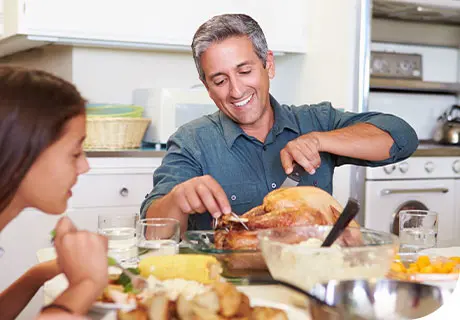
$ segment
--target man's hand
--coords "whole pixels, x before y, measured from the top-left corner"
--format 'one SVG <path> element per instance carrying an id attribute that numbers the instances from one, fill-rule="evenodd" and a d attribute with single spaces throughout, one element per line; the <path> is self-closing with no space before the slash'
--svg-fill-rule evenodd
<path id="1" fill-rule="evenodd" d="M 224 191 L 217 181 L 208 175 L 196 177 L 186 181 L 174 187 L 170 194 L 174 198 L 174 203 L 178 205 L 183 214 L 188 214 L 209 212 L 213 217 L 217 218 L 223 214 L 227 214 L 231 212 L 231 207 Z"/>
<path id="2" fill-rule="evenodd" d="M 319 137 L 317 132 L 312 132 L 301 136 L 289 142 L 280 152 L 281 162 L 286 174 L 290 174 L 293 169 L 293 163 L 296 162 L 306 170 L 309 174 L 313 175 L 321 164 L 320 152 L 321 148 Z"/>

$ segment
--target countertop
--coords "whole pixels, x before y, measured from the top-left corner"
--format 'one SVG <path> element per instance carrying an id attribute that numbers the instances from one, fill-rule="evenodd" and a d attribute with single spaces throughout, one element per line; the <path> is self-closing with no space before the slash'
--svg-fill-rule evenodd
<path id="1" fill-rule="evenodd" d="M 427 142 L 421 141 L 419 144 L 418 149 L 414 152 L 413 157 L 460 157 L 460 146 L 453 146 L 436 144 L 432 142 Z"/>
<path id="2" fill-rule="evenodd" d="M 161 158 L 165 155 L 166 151 L 165 149 L 161 149 L 149 147 L 141 147 L 143 148 L 131 149 L 102 149 L 86 150 L 87 157 L 99 158 L 104 157 L 149 157 L 154 158 L 156 157 Z M 460 157 L 460 146 L 439 145 L 429 141 L 421 141 L 418 148 L 412 156 L 415 157 L 427 157 L 431 156 L 442 157 Z"/>
<path id="3" fill-rule="evenodd" d="M 162 158 L 166 154 L 166 150 L 162 149 L 158 150 L 153 148 L 139 148 L 137 149 L 108 149 L 86 150 L 86 156 L 92 158 Z M 431 143 L 420 143 L 418 149 L 414 152 L 413 157 L 460 157 L 460 146 L 447 146 Z"/>
<path id="4" fill-rule="evenodd" d="M 139 148 L 135 149 L 99 149 L 85 150 L 87 157 L 97 158 L 106 157 L 122 158 L 123 157 L 141 157 L 162 158 L 165 154 L 167 150 L 159 150 L 152 148 Z"/>

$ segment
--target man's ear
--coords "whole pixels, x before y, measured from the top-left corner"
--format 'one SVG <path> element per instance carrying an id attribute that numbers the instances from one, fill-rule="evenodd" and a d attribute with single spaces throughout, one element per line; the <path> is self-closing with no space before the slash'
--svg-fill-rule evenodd
<path id="1" fill-rule="evenodd" d="M 275 64 L 273 52 L 269 50 L 268 52 L 267 50 L 266 67 L 267 71 L 269 78 L 269 79 L 273 79 L 275 75 Z"/>

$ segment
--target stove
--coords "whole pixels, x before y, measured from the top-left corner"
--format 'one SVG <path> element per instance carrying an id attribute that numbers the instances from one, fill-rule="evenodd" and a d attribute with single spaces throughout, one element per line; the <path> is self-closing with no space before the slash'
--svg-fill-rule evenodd
<path id="1" fill-rule="evenodd" d="M 455 195 L 460 192 L 460 157 L 411 157 L 398 163 L 376 168 L 366 168 L 365 189 L 365 195 L 364 226 L 368 228 L 389 232 L 395 232 L 399 225 L 399 211 L 406 209 L 414 209 L 431 210 L 439 213 L 438 236 L 438 247 L 453 246 L 460 245 L 460 231 L 460 198 L 456 199 Z"/>

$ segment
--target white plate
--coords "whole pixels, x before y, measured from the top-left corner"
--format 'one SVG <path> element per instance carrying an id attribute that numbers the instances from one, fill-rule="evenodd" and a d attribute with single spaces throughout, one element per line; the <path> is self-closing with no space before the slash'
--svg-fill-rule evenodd
<path id="1" fill-rule="evenodd" d="M 445 257 L 460 256 L 460 247 L 447 247 L 443 248 L 431 248 L 422 250 L 418 252 L 418 255 L 426 255 L 434 257 Z M 436 286 L 441 287 L 445 289 L 453 291 L 459 284 L 460 280 L 445 280 L 443 281 L 423 281 L 423 283 Z"/>
<path id="2" fill-rule="evenodd" d="M 115 313 L 116 310 L 122 310 L 129 311 L 135 308 L 137 306 L 134 306 L 126 304 L 106 303 L 102 302 L 95 302 L 92 306 L 90 310 L 92 312 L 93 312 L 101 314 L 105 314 L 112 311 Z"/>
<path id="3" fill-rule="evenodd" d="M 460 256 L 460 247 L 447 247 L 445 248 L 432 248 L 426 249 L 419 251 L 418 255 L 425 255 L 440 256 L 449 257 L 456 256 Z"/>
<path id="4" fill-rule="evenodd" d="M 259 306 L 276 308 L 281 309 L 285 311 L 289 320 L 311 320 L 310 316 L 304 311 L 298 308 L 288 305 L 281 303 L 277 303 L 269 300 L 258 298 L 250 298 L 251 306 Z M 105 315 L 101 320 L 115 320 L 117 319 L 116 315 L 116 311 L 112 310 Z"/>

